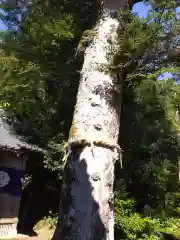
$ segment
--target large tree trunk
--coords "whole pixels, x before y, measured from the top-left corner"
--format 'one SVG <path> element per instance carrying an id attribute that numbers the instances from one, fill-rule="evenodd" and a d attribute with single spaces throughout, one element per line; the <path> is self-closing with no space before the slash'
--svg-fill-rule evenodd
<path id="1" fill-rule="evenodd" d="M 125 4 L 125 0 L 108 0 L 103 3 L 104 13 L 100 21 L 97 25 L 96 32 L 97 33 L 91 45 L 86 49 L 77 99 L 72 126 L 70 131 L 69 142 L 69 154 L 61 199 L 59 221 L 53 239 L 58 240 L 72 239 L 73 240 L 114 240 L 113 196 L 114 166 L 117 156 L 117 148 L 120 120 L 120 105 L 121 93 L 116 91 L 116 78 L 103 73 L 99 70 L 97 65 L 107 63 L 106 55 L 109 42 L 108 39 L 115 40 L 118 24 L 117 20 L 112 17 L 112 12 L 118 8 L 124 9 Z"/>

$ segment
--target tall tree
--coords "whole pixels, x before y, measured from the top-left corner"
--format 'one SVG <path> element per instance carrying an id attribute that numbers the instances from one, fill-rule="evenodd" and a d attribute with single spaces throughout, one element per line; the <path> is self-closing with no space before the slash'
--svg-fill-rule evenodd
<path id="1" fill-rule="evenodd" d="M 106 53 L 111 41 L 115 41 L 118 27 L 118 21 L 113 15 L 118 8 L 124 10 L 126 6 L 126 1 L 115 1 L 109 0 L 102 2 L 102 12 L 101 17 L 95 28 L 89 32 L 88 38 L 91 38 L 91 43 L 85 50 L 83 66 L 81 72 L 81 76 L 76 105 L 74 111 L 74 116 L 69 136 L 69 148 L 66 169 L 66 174 L 62 191 L 59 220 L 53 239 L 76 239 L 80 240 L 101 239 L 105 239 L 114 240 L 113 195 L 114 165 L 119 153 L 120 149 L 117 145 L 118 141 L 120 118 L 121 84 L 123 78 L 123 74 L 118 77 L 104 73 L 100 70 L 100 66 L 107 63 Z M 119 84 L 119 89 L 116 88 Z"/>
<path id="2" fill-rule="evenodd" d="M 85 36 L 91 40 L 90 46 L 86 48 L 84 56 L 84 62 L 81 73 L 81 78 L 74 115 L 73 121 L 69 137 L 69 149 L 66 168 L 67 174 L 64 180 L 64 185 L 62 191 L 59 222 L 53 239 L 114 239 L 113 228 L 113 190 L 114 168 L 115 159 L 118 158 L 116 154 L 119 149 L 117 145 L 118 139 L 119 127 L 122 84 L 125 78 L 129 79 L 136 78 L 141 80 L 149 75 L 154 73 L 154 80 L 156 80 L 157 72 L 162 73 L 162 69 L 169 67 L 170 57 L 176 58 L 177 52 L 172 49 L 164 47 L 168 41 L 169 31 L 164 31 L 164 27 L 169 23 L 169 16 L 176 15 L 172 7 L 168 13 L 164 11 L 164 6 L 159 9 L 155 17 L 159 16 L 159 21 L 154 21 L 154 17 L 142 23 L 138 18 L 131 19 L 126 15 L 119 21 L 113 17 L 114 13 L 118 8 L 125 9 L 126 7 L 125 2 L 107 1 L 102 3 L 103 9 L 101 18 L 95 29 L 91 31 Z M 112 64 L 109 69 L 111 74 L 107 74 L 107 65 L 105 72 L 100 71 L 101 66 L 107 64 L 109 59 Z M 122 25 L 118 29 L 118 25 L 125 20 L 127 28 Z M 107 57 L 108 47 L 112 51 Z M 112 52 L 115 52 L 115 57 L 112 57 Z M 175 5 L 173 0 L 170 5 Z M 166 11 L 170 8 L 168 4 Z M 118 32 L 118 40 L 116 37 Z"/>

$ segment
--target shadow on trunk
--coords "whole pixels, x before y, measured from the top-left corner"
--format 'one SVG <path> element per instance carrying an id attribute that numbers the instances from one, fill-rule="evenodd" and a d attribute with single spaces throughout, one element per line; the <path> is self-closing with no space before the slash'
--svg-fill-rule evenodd
<path id="1" fill-rule="evenodd" d="M 90 177 L 87 171 L 87 166 L 86 159 L 80 158 L 81 150 L 75 150 L 77 151 L 72 151 L 72 155 L 69 157 L 67 166 L 65 171 L 66 175 L 64 179 L 64 183 L 62 187 L 60 209 L 59 218 L 55 233 L 52 240 L 63 240 L 67 239 L 78 240 L 101 240 L 106 239 L 107 230 L 103 223 L 99 213 L 99 204 L 95 201 L 92 193 L 93 189 L 90 181 Z"/>

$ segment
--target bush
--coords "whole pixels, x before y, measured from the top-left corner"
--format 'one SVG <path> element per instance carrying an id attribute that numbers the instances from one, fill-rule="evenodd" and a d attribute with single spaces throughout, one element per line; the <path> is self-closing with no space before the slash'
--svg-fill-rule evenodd
<path id="1" fill-rule="evenodd" d="M 180 237 L 180 220 L 177 218 L 163 218 L 149 217 L 145 217 L 142 215 L 138 214 L 135 210 L 135 202 L 133 199 L 123 200 L 119 200 L 117 197 L 115 200 L 115 239 L 119 240 L 121 239 L 128 240 L 132 240 L 136 239 L 141 240 L 141 239 L 148 240 L 169 239 L 167 240 L 174 239 L 179 239 Z M 168 238 L 164 238 L 165 234 L 166 235 L 170 236 Z"/>

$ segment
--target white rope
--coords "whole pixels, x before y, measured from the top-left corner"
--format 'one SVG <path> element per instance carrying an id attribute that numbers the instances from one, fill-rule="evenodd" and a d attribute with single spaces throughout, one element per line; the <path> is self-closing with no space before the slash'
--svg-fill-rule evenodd
<path id="1" fill-rule="evenodd" d="M 86 139 L 81 139 L 77 140 L 73 140 L 68 143 L 69 149 L 68 154 L 70 155 L 72 151 L 71 148 L 73 144 L 82 145 L 80 146 L 85 146 L 89 145 L 91 148 L 92 153 L 94 156 L 93 152 L 94 146 L 100 146 L 106 148 L 113 149 L 116 156 L 115 158 L 120 161 L 121 168 L 123 168 L 122 159 L 122 151 L 119 145 L 115 143 L 116 144 L 112 144 L 109 142 L 107 142 L 103 140 L 95 140 L 91 141 Z"/>

